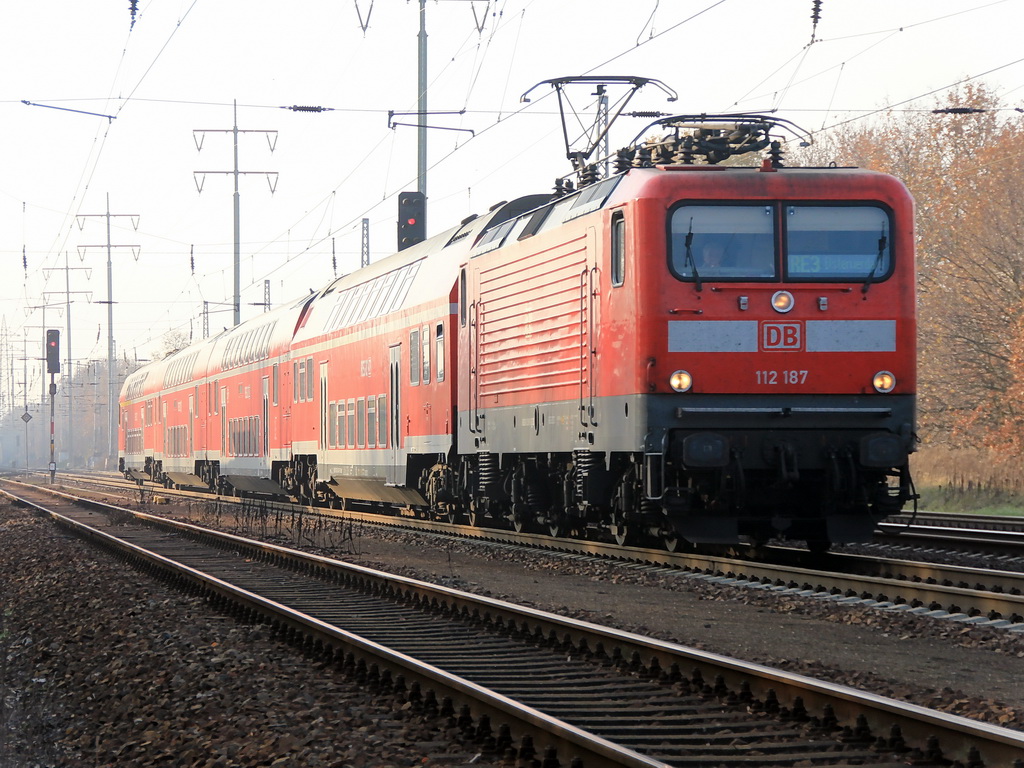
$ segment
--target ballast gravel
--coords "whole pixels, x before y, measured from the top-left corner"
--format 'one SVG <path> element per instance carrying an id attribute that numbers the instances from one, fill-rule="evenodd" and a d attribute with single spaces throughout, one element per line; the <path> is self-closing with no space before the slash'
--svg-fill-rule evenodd
<path id="1" fill-rule="evenodd" d="M 366 768 L 370 766 L 432 766 L 495 765 L 473 745 L 460 743 L 457 732 L 440 733 L 419 717 L 348 682 L 332 667 L 308 662 L 296 649 L 272 639 L 264 627 L 243 625 L 211 611 L 205 601 L 180 594 L 84 544 L 48 523 L 0 500 L 0 768 L 97 768 L 107 766 L 179 768 Z"/>
<path id="2" fill-rule="evenodd" d="M 0 635 L 3 706 L 0 710 L 0 768 L 139 765 L 220 767 L 278 765 L 347 767 L 463 764 L 474 751 L 454 738 L 440 746 L 425 724 L 367 696 L 329 669 L 313 666 L 259 628 L 238 624 L 213 612 L 204 602 L 177 594 L 85 546 L 25 512 L 0 502 Z M 342 537 L 320 536 L 322 554 L 782 668 L 1010 728 L 1024 730 L 1024 635 L 717 584 L 603 562 L 585 561 L 355 524 Z M 211 524 L 210 515 L 166 506 L 158 512 Z M 269 538 L 293 546 L 299 533 Z M 255 538 L 253 529 L 236 531 Z"/>

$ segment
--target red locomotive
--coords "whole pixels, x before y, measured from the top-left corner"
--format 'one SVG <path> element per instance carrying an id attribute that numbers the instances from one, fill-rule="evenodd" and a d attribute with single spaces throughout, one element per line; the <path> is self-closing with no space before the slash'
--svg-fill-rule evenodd
<path id="1" fill-rule="evenodd" d="M 787 168 L 767 133 L 779 122 L 760 116 L 730 117 L 730 122 L 676 117 L 656 121 L 666 135 L 619 152 L 615 172 L 604 179 L 584 168 L 579 189 L 518 199 L 335 282 L 298 302 L 259 317 L 132 374 L 122 391 L 121 466 L 165 482 L 198 482 L 223 491 L 284 491 L 307 501 L 404 507 L 421 514 L 549 531 L 553 535 L 609 535 L 622 542 L 655 536 L 668 545 L 782 537 L 805 540 L 814 548 L 868 538 L 876 522 L 914 497 L 907 459 L 914 448 L 916 376 L 913 203 L 904 185 L 888 175 L 849 168 Z M 714 162 L 754 147 L 770 150 L 758 167 L 727 167 Z"/>

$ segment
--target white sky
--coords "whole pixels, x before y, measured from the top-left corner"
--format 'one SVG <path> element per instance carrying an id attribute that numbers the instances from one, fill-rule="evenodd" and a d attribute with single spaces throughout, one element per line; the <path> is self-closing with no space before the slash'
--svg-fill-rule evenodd
<path id="1" fill-rule="evenodd" d="M 114 332 L 119 356 L 149 359 L 171 329 L 201 339 L 203 300 L 211 302 L 210 333 L 231 324 L 233 227 L 231 133 L 208 133 L 198 153 L 193 129 L 230 130 L 233 100 L 237 98 L 239 130 L 278 130 L 273 154 L 263 133 L 244 133 L 239 138 L 239 170 L 279 173 L 273 196 L 264 175 L 241 176 L 242 319 L 260 312 L 267 278 L 275 306 L 332 280 L 332 238 L 339 275 L 359 267 L 360 219 L 369 218 L 372 258 L 379 259 L 395 250 L 395 193 L 416 187 L 416 129 L 388 127 L 388 111 L 415 111 L 418 2 L 403 0 L 140 0 L 137 21 L 130 30 L 129 0 L 50 0 L 3 3 L 0 15 L 0 306 L 8 335 L 0 366 L 0 389 L 7 388 L 10 359 L 20 383 L 23 337 L 31 356 L 41 355 L 44 317 L 39 305 L 65 302 L 64 258 L 69 256 L 75 360 L 106 359 L 106 249 L 89 247 L 106 243 L 105 219 L 90 215 L 80 231 L 75 216 L 109 212 L 138 215 L 138 231 L 127 216 L 112 219 L 112 243 L 141 246 L 137 262 L 130 248 L 114 248 Z M 1024 3 L 1013 0 L 824 0 L 813 45 L 810 0 L 427 0 L 430 110 L 465 110 L 465 115 L 433 115 L 428 122 L 475 132 L 429 131 L 428 234 L 436 234 L 502 200 L 551 189 L 555 177 L 568 173 L 555 101 L 545 85 L 526 106 L 518 98 L 541 80 L 572 75 L 635 75 L 661 80 L 680 94 L 673 105 L 652 85 L 635 97 L 628 109 L 697 112 L 769 110 L 815 132 L 855 115 L 920 98 L 972 77 L 995 89 L 1008 109 L 1024 103 Z M 612 133 L 612 148 L 625 144 L 649 121 L 622 118 Z M 64 309 L 48 308 L 46 327 L 65 328 Z M 279 107 L 298 104 L 334 108 L 319 114 L 296 113 Z M 200 195 L 192 171 L 221 171 L 207 176 Z M 112 120 L 67 109 L 117 116 Z"/>

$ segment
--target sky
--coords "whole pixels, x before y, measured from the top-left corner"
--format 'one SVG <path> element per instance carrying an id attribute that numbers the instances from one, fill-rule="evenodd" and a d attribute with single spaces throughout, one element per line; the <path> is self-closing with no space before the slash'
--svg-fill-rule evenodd
<path id="1" fill-rule="evenodd" d="M 116 356 L 142 362 L 162 352 L 169 334 L 201 340 L 204 301 L 211 335 L 232 324 L 233 184 L 232 127 L 237 113 L 243 321 L 263 311 L 266 280 L 274 307 L 359 267 L 363 219 L 368 219 L 371 261 L 395 251 L 397 193 L 416 188 L 416 129 L 392 123 L 416 123 L 417 98 L 418 0 L 138 0 L 133 24 L 129 0 L 53 0 L 4 3 L 0 11 L 0 312 L 0 407 L 19 400 L 27 350 L 30 393 L 38 390 L 45 327 L 65 329 L 70 298 L 74 361 L 107 359 L 107 216 L 109 211 Z M 428 130 L 427 235 L 438 234 L 503 200 L 551 190 L 556 177 L 569 174 L 556 100 L 544 84 L 523 104 L 520 96 L 544 80 L 577 75 L 629 75 L 659 80 L 679 96 L 673 103 L 653 84 L 639 90 L 628 109 L 686 113 L 771 110 L 819 135 L 848 120 L 869 121 L 885 110 L 927 106 L 961 81 L 983 82 L 998 94 L 1010 120 L 1024 101 L 1024 53 L 1019 42 L 1024 6 L 1019 0 L 822 0 L 817 24 L 809 0 L 427 0 L 428 67 Z M 631 141 L 649 121 L 624 117 L 611 130 L 612 149 Z M 587 116 L 593 116 L 592 88 L 578 86 L 569 93 Z M 320 112 L 293 112 L 293 105 L 324 107 Z"/>

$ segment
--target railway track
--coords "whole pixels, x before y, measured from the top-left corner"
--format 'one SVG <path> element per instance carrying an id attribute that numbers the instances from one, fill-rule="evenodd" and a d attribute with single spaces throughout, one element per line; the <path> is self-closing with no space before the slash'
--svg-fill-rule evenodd
<path id="1" fill-rule="evenodd" d="M 694 578 L 843 604 L 854 604 L 886 611 L 903 612 L 960 624 L 1024 633 L 1024 571 L 969 567 L 872 555 L 838 554 L 809 557 L 805 551 L 780 547 L 770 548 L 765 560 L 624 546 L 607 542 L 553 538 L 547 535 L 491 529 L 409 517 L 390 517 L 350 510 L 341 512 L 260 501 L 265 510 L 301 510 L 302 515 L 326 515 L 331 520 L 342 514 L 345 519 L 369 524 L 407 527 L 444 537 L 452 536 L 469 537 L 512 546 L 530 546 L 574 557 L 591 557 L 623 561 L 656 569 L 669 568 L 681 578 Z M 154 494 L 210 501 L 210 494 L 186 491 L 144 488 L 120 479 L 85 477 L 82 481 L 152 502 Z M 219 504 L 245 503 L 232 498 L 219 497 Z"/>
<path id="2" fill-rule="evenodd" d="M 350 674 L 388 695 L 402 695 L 411 706 L 446 713 L 499 750 L 523 753 L 547 743 L 564 765 L 793 765 L 911 764 L 948 766 L 951 759 L 974 767 L 1008 765 L 1024 754 L 1024 735 L 765 668 L 500 602 L 142 514 L 125 526 L 132 513 L 114 508 L 112 513 L 122 524 L 96 524 L 98 506 L 69 496 L 51 497 L 42 489 L 21 487 L 10 493 L 38 506 L 66 526 L 148 568 L 174 573 L 170 578 L 196 585 L 215 603 L 246 620 L 270 621 L 280 634 L 319 656 L 330 655 Z"/>
<path id="3" fill-rule="evenodd" d="M 878 525 L 877 540 L 889 543 L 909 544 L 919 546 L 939 546 L 953 550 L 984 551 L 1014 557 L 1024 557 L 1024 518 L 1018 517 L 923 512 L 915 515 L 903 514 L 895 516 Z"/>

